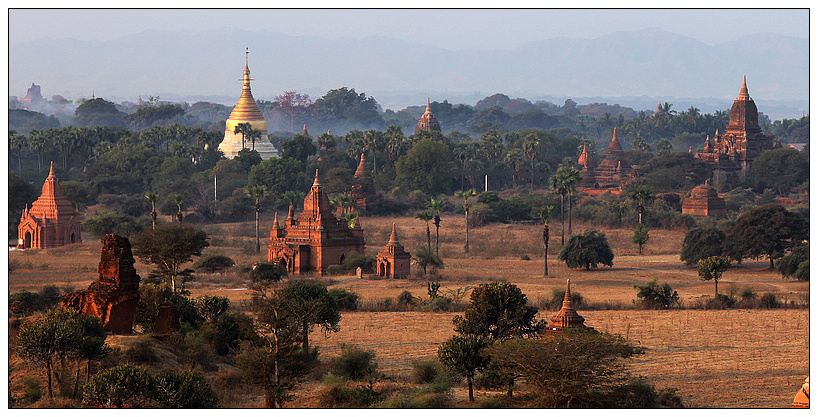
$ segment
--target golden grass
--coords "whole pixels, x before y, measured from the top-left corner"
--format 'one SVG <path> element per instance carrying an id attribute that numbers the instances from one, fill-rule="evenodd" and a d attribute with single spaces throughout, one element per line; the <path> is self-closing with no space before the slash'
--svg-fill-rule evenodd
<path id="1" fill-rule="evenodd" d="M 673 311 L 582 311 L 588 325 L 600 330 L 619 334 L 647 348 L 646 353 L 629 362 L 633 373 L 644 377 L 659 388 L 677 388 L 688 405 L 704 407 L 788 407 L 795 392 L 808 374 L 808 310 L 730 310 L 724 311 L 679 310 Z M 341 331 L 328 337 L 315 332 L 312 343 L 319 348 L 323 357 L 337 356 L 341 343 L 354 344 L 375 351 L 380 368 L 389 374 L 408 376 L 413 359 L 434 358 L 439 344 L 453 334 L 452 313 L 386 312 L 344 313 L 341 323 Z"/>
<path id="2" fill-rule="evenodd" d="M 632 370 L 660 387 L 676 387 L 691 405 L 726 407 L 786 407 L 807 373 L 808 333 L 808 310 L 630 311 L 581 311 L 592 327 L 625 335 L 649 348 L 648 353 L 632 361 Z M 559 249 L 559 222 L 551 223 L 550 277 L 542 277 L 541 225 L 531 224 L 491 225 L 472 230 L 472 253 L 463 253 L 462 216 L 444 216 L 440 239 L 445 268 L 441 272 L 442 294 L 501 278 L 517 284 L 535 304 L 540 298 L 550 298 L 553 289 L 564 287 L 566 278 L 572 279 L 572 288 L 593 303 L 631 303 L 635 296 L 634 285 L 654 279 L 672 284 L 686 304 L 712 295 L 713 284 L 699 280 L 694 268 L 684 266 L 678 257 L 684 230 L 653 230 L 644 256 L 637 256 L 630 229 L 604 229 L 615 252 L 614 267 L 590 271 L 570 270 L 556 260 Z M 382 368 L 391 374 L 406 375 L 414 358 L 434 357 L 438 344 L 452 334 L 452 314 L 411 312 L 367 313 L 344 313 L 340 333 L 325 338 L 318 333 L 312 337 L 324 356 L 337 355 L 339 343 L 352 343 L 375 350 Z M 55 249 L 9 252 L 18 268 L 8 276 L 10 291 L 36 290 L 47 284 L 84 289 L 97 277 L 100 243 L 96 240 Z M 764 262 L 746 262 L 726 272 L 719 286 L 722 292 L 749 287 L 758 293 L 771 292 L 787 300 L 801 300 L 808 296 L 809 284 L 783 279 Z M 252 222 L 205 225 L 213 243 L 204 254 L 225 254 L 245 266 L 264 259 L 265 254 L 254 254 L 254 231 Z M 400 240 L 410 252 L 426 243 L 425 224 L 413 218 L 365 217 L 362 221 L 368 243 L 367 253 L 374 256 L 387 240 L 391 222 L 397 222 Z M 427 278 L 415 276 L 404 280 L 374 280 L 332 276 L 332 287 L 347 288 L 359 294 L 364 301 L 394 297 L 406 289 L 417 296 L 425 296 Z M 236 303 L 249 299 L 248 284 L 238 273 L 204 275 L 188 285 L 194 296 L 209 294 L 227 296 Z M 315 406 L 319 385 L 313 381 L 300 389 L 294 405 Z M 260 401 L 257 392 L 228 400 L 230 406 L 257 406 Z M 137 270 L 144 278 L 150 270 L 150 266 L 137 262 Z M 457 405 L 463 405 L 464 390 L 455 389 Z M 576 224 L 574 232 L 586 231 L 592 225 Z M 265 236 L 271 219 L 262 222 Z M 532 258 L 528 261 L 520 260 L 522 254 Z"/>

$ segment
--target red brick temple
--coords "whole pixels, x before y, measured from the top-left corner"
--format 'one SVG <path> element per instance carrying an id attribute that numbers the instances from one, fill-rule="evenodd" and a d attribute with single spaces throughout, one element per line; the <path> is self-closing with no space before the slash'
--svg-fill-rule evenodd
<path id="1" fill-rule="evenodd" d="M 630 172 L 630 168 L 622 163 L 624 153 L 617 136 L 616 128 L 614 126 L 611 141 L 604 156 L 598 165 L 594 168 L 595 188 L 621 188 L 629 178 Z"/>
<path id="2" fill-rule="evenodd" d="M 439 123 L 431 111 L 430 99 L 427 99 L 427 105 L 425 111 L 419 119 L 416 125 L 415 130 L 416 134 L 423 131 L 434 132 L 441 132 L 441 128 Z"/>
<path id="3" fill-rule="evenodd" d="M 690 191 L 689 195 L 684 198 L 682 205 L 682 213 L 694 216 L 709 217 L 723 215 L 726 211 L 725 201 L 719 195 L 716 189 L 708 183 L 710 182 L 705 180 L 705 183 L 695 187 Z"/>
<path id="4" fill-rule="evenodd" d="M 772 149 L 774 145 L 772 137 L 764 135 L 758 123 L 758 109 L 749 94 L 745 77 L 744 76 L 738 97 L 734 101 L 730 110 L 727 131 L 721 135 L 717 129 L 712 139 L 708 136 L 705 140 L 702 151 L 695 154 L 696 158 L 710 163 L 713 167 L 713 181 L 717 190 L 723 190 L 730 184 L 734 184 L 744 178 L 751 163 L 761 152 Z"/>
<path id="5" fill-rule="evenodd" d="M 351 229 L 346 221 L 336 218 L 328 199 L 321 186 L 317 169 L 314 182 L 304 201 L 303 210 L 298 216 L 294 216 L 294 210 L 291 205 L 283 228 L 281 228 L 276 214 L 270 233 L 268 244 L 268 262 L 280 264 L 291 274 L 302 274 L 312 272 L 322 275 L 326 274 L 328 266 L 342 264 L 347 254 L 354 252 L 364 253 L 365 243 L 363 231 L 358 222 Z"/>
<path id="6" fill-rule="evenodd" d="M 595 188 L 595 178 L 592 169 L 592 162 L 591 157 L 587 149 L 587 145 L 583 145 L 582 151 L 577 161 L 580 166 L 581 172 L 580 170 L 581 179 L 579 185 L 580 188 Z"/>
<path id="7" fill-rule="evenodd" d="M 389 240 L 383 249 L 377 254 L 376 263 L 376 275 L 381 277 L 390 278 L 404 278 L 410 276 L 411 255 L 405 251 L 403 246 L 398 240 L 395 223 L 392 226 Z"/>
<path id="8" fill-rule="evenodd" d="M 374 183 L 366 168 L 366 163 L 365 154 L 361 152 L 359 163 L 353 177 L 353 182 L 351 188 L 351 196 L 353 200 L 355 209 L 361 212 L 366 212 L 367 206 L 367 198 L 373 195 L 375 191 Z"/>
<path id="9" fill-rule="evenodd" d="M 584 328 L 586 327 L 584 323 L 585 319 L 575 311 L 572 305 L 570 282 L 570 278 L 567 281 L 567 286 L 561 308 L 558 313 L 551 318 L 548 325 L 548 329 L 553 331 L 571 328 Z"/>
<path id="10" fill-rule="evenodd" d="M 82 220 L 80 214 L 69 200 L 63 196 L 61 186 L 54 172 L 53 162 L 51 162 L 49 173 L 42 188 L 41 196 L 30 207 L 23 210 L 18 229 L 18 248 L 26 249 L 31 248 L 51 248 L 73 243 L 78 243 L 82 241 L 80 224 Z"/>

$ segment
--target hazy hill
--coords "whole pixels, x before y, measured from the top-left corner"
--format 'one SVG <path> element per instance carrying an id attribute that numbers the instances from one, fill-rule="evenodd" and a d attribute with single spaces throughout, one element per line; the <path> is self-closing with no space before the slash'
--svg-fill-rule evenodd
<path id="1" fill-rule="evenodd" d="M 203 32 L 148 31 L 106 42 L 51 39 L 10 45 L 10 94 L 22 96 L 30 82 L 40 83 L 47 94 L 62 94 L 70 97 L 89 96 L 93 90 L 98 96 L 132 98 L 138 95 L 158 95 L 165 99 L 202 99 L 231 103 L 239 92 L 244 47 L 249 47 L 255 95 L 259 98 L 271 98 L 286 89 L 296 89 L 316 96 L 343 84 L 375 96 L 383 106 L 392 108 L 423 103 L 426 95 L 462 103 L 497 92 L 533 99 L 547 97 L 644 97 L 650 103 L 653 97 L 697 98 L 705 111 L 709 103 L 732 99 L 738 91 L 741 75 L 747 73 L 751 93 L 771 115 L 770 106 L 785 106 L 795 113 L 807 110 L 808 64 L 808 40 L 769 34 L 758 34 L 715 45 L 656 29 L 620 32 L 593 39 L 556 38 L 529 43 L 515 49 L 486 51 L 457 51 L 382 37 L 333 40 L 263 31 L 256 32 L 226 29 Z"/>

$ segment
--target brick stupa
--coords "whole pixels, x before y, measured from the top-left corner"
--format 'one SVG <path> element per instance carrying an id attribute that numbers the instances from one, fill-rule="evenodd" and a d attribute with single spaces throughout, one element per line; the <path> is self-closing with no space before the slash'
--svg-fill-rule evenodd
<path id="1" fill-rule="evenodd" d="M 282 229 L 279 224 L 277 214 L 271 229 L 268 244 L 268 262 L 279 264 L 292 274 L 301 274 L 312 272 L 322 275 L 326 274 L 328 266 L 342 264 L 348 253 L 364 253 L 365 243 L 363 231 L 357 221 L 352 227 L 345 221 L 336 217 L 321 186 L 317 169 L 313 184 L 304 200 L 303 211 L 296 217 L 291 205 Z"/>
<path id="2" fill-rule="evenodd" d="M 353 181 L 351 188 L 351 196 L 353 200 L 355 209 L 361 212 L 366 212 L 367 208 L 368 197 L 371 197 L 375 191 L 374 183 L 366 168 L 366 161 L 365 154 L 361 153 L 358 166 L 354 174 Z"/>
<path id="3" fill-rule="evenodd" d="M 415 129 L 415 134 L 419 133 L 423 131 L 432 132 L 441 132 L 441 128 L 439 123 L 431 111 L 430 99 L 427 99 L 427 105 L 424 112 L 417 122 Z"/>
<path id="4" fill-rule="evenodd" d="M 609 144 L 606 152 L 599 164 L 594 168 L 594 179 L 596 188 L 613 188 L 618 189 L 622 187 L 629 177 L 630 171 L 629 167 L 622 163 L 624 153 L 617 136 L 617 131 L 614 126 L 611 140 Z"/>
<path id="5" fill-rule="evenodd" d="M 405 251 L 403 245 L 398 241 L 395 222 L 392 226 L 389 240 L 383 249 L 377 254 L 376 263 L 376 274 L 381 277 L 390 278 L 401 278 L 408 277 L 410 273 L 411 255 Z"/>
<path id="6" fill-rule="evenodd" d="M 594 175 L 592 169 L 592 161 L 589 151 L 588 153 L 587 145 L 583 144 L 582 152 L 579 157 L 577 162 L 580 166 L 581 169 L 580 174 L 580 178 L 579 188 L 595 188 L 595 180 Z"/>
<path id="7" fill-rule="evenodd" d="M 33 248 L 51 248 L 73 243 L 81 243 L 81 216 L 68 199 L 64 197 L 59 181 L 55 174 L 53 162 L 51 162 L 49 173 L 43 185 L 40 197 L 30 207 L 23 210 L 18 229 L 18 248 L 24 249 Z"/>
<path id="8" fill-rule="evenodd" d="M 137 274 L 134 265 L 135 261 L 131 249 L 131 245 L 128 239 L 114 234 L 106 234 L 102 240 L 102 246 L 99 267 L 99 278 L 90 285 L 87 290 L 68 294 L 63 298 L 62 307 L 75 310 L 87 315 L 98 317 L 101 321 L 106 331 L 115 334 L 128 334 L 132 333 L 139 300 L 139 286 L 140 278 Z"/>
<path id="9" fill-rule="evenodd" d="M 560 330 L 572 328 L 585 328 L 584 322 L 585 320 L 582 316 L 577 313 L 572 304 L 570 284 L 570 279 L 567 280 L 567 285 L 561 309 L 550 320 L 548 327 L 551 330 Z"/>
<path id="10" fill-rule="evenodd" d="M 682 206 L 682 213 L 694 216 L 709 217 L 722 215 L 726 210 L 725 202 L 719 195 L 715 188 L 709 184 L 709 179 L 704 184 L 694 187 L 689 194 L 684 200 Z"/>

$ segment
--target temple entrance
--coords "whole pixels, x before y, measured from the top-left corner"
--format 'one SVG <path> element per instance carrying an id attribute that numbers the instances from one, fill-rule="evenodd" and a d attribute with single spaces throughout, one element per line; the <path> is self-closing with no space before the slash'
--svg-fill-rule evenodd
<path id="1" fill-rule="evenodd" d="M 30 248 L 31 248 L 32 241 L 32 237 L 31 232 L 27 231 L 24 235 L 24 242 L 23 247 L 27 249 Z"/>
<path id="2" fill-rule="evenodd" d="M 70 236 L 70 243 L 72 243 L 72 244 L 76 242 L 75 235 L 76 234 L 72 232 Z"/>

